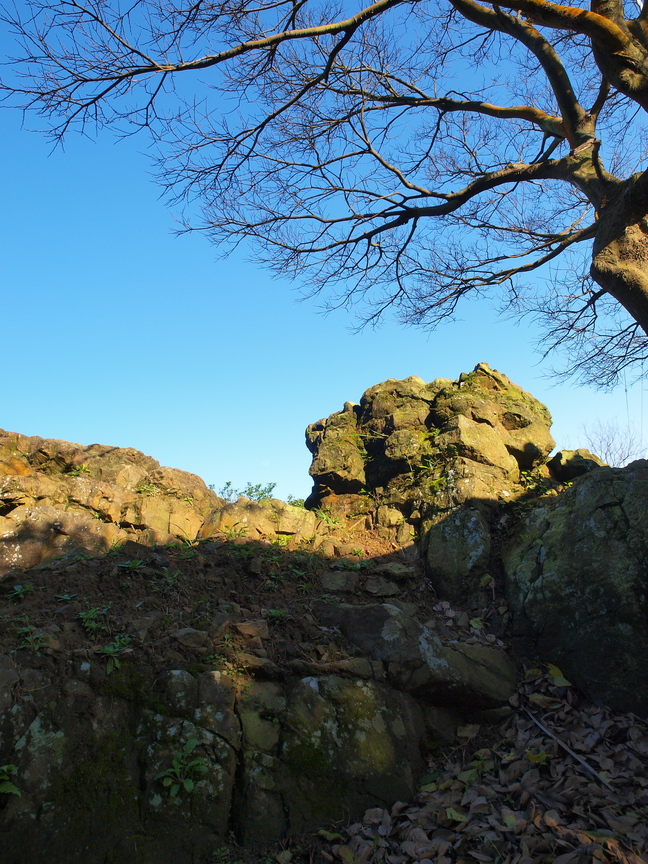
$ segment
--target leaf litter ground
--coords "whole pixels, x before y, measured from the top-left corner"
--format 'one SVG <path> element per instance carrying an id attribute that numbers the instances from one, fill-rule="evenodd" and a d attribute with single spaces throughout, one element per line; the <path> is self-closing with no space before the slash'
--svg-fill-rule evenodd
<path id="1" fill-rule="evenodd" d="M 497 728 L 464 727 L 465 742 L 430 759 L 429 772 L 414 803 L 397 803 L 389 810 L 377 808 L 367 811 L 362 820 L 339 831 L 338 837 L 329 836 L 321 855 L 325 862 L 405 864 L 439 864 L 484 862 L 490 864 L 584 864 L 588 862 L 626 862 L 632 864 L 648 861 L 648 740 L 646 724 L 632 714 L 618 715 L 589 701 L 568 684 L 555 666 L 528 670 L 518 692 L 512 699 L 512 715 Z"/>

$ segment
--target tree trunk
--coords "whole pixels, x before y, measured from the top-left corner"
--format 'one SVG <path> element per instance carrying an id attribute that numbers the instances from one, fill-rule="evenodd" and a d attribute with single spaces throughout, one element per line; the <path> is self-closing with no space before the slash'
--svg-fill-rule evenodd
<path id="1" fill-rule="evenodd" d="M 594 243 L 591 277 L 623 306 L 629 314 L 648 335 L 648 177 L 644 174 L 634 176 L 624 183 L 619 193 L 603 205 L 599 213 L 599 224 Z"/>

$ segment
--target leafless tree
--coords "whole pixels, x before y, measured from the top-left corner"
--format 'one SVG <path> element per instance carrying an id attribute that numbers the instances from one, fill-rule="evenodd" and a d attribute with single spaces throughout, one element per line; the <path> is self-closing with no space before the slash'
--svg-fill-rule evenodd
<path id="1" fill-rule="evenodd" d="M 542 0 L 506 0 L 500 4 L 467 0 L 177 0 L 21 0 L 17 6 L 4 6 L 3 19 L 19 45 L 2 83 L 7 102 L 41 114 L 57 141 L 74 127 L 88 132 L 112 124 L 123 134 L 145 128 L 154 135 L 160 179 L 174 202 L 184 204 L 191 226 L 227 247 L 249 237 L 258 242 L 261 257 L 275 270 L 302 278 L 311 293 L 324 291 L 330 305 L 359 304 L 364 320 L 374 321 L 390 308 L 404 321 L 430 326 L 453 316 L 462 298 L 493 293 L 515 314 L 533 314 L 545 323 L 548 347 L 569 348 L 574 373 L 604 386 L 612 384 L 621 370 L 648 357 L 648 174 L 645 169 L 648 96 L 648 10 L 622 0 L 591 0 L 591 5 L 564 6 Z"/>
<path id="2" fill-rule="evenodd" d="M 646 457 L 648 449 L 640 434 L 630 425 L 624 425 L 616 420 L 598 420 L 591 426 L 583 426 L 581 430 L 589 449 L 608 465 L 615 467 L 622 467 L 634 460 Z"/>

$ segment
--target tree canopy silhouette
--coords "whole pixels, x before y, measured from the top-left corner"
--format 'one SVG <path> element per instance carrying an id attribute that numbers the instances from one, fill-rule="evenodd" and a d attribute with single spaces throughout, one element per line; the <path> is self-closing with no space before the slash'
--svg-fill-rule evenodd
<path id="1" fill-rule="evenodd" d="M 194 0 L 22 0 L 19 6 L 3 8 L 3 20 L 17 36 L 17 51 L 1 84 L 8 102 L 42 114 L 57 140 L 74 127 L 88 132 L 112 124 L 122 133 L 145 128 L 153 134 L 160 180 L 174 202 L 187 204 L 191 227 L 226 245 L 251 237 L 272 269 L 301 277 L 312 293 L 324 291 L 330 305 L 359 303 L 365 321 L 375 321 L 390 308 L 404 321 L 430 326 L 453 316 L 462 298 L 494 292 L 512 313 L 536 315 L 544 324 L 548 348 L 566 346 L 571 360 L 570 371 L 604 386 L 612 384 L 623 369 L 648 357 L 648 186 L 645 113 L 648 108 L 648 7 L 624 6 L 623 0 L 591 0 L 591 7 L 559 5 L 545 0 L 508 0 L 499 4 L 464 0 Z"/>

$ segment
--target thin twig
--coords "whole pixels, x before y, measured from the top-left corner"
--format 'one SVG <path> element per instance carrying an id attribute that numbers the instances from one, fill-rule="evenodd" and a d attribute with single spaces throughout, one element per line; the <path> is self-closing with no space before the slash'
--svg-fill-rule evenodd
<path id="1" fill-rule="evenodd" d="M 590 773 L 594 776 L 611 791 L 614 791 L 613 787 L 593 768 L 581 757 L 576 753 L 563 741 L 540 722 L 531 711 L 524 707 L 524 710 L 533 721 L 542 731 L 553 739 L 562 747 Z"/>

